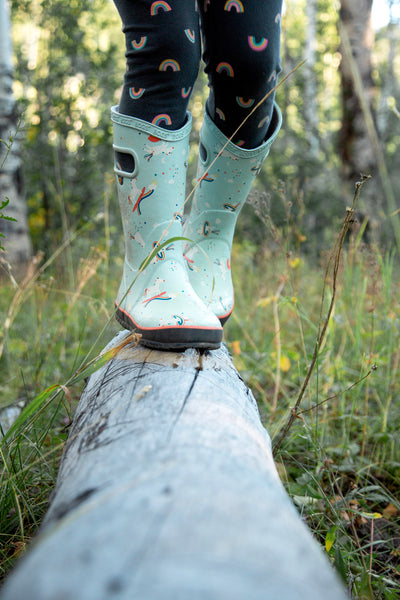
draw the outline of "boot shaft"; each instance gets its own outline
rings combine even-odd
[[[182,216],[185,196],[186,173],[189,148],[189,137],[191,126],[191,117],[189,113],[185,126],[177,131],[169,131],[135,118],[119,114],[116,106],[111,111],[113,126],[113,146],[115,154],[114,170],[116,175],[118,194],[126,248],[126,260],[136,269],[156,246],[161,244],[169,238],[182,235]]]

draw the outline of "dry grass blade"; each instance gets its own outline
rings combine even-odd
[[[356,183],[356,187],[351,207],[347,209],[347,213],[333,249],[331,253],[325,273],[320,312],[319,326],[318,333],[314,349],[313,356],[295,404],[291,409],[287,423],[281,432],[273,442],[273,451],[275,455],[288,433],[293,423],[298,416],[298,409],[302,401],[315,368],[319,354],[319,350],[326,334],[332,313],[336,297],[337,285],[337,278],[339,270],[341,254],[344,241],[350,226],[354,219],[354,215],[361,191],[362,186],[368,178],[367,176],[362,176],[361,180]],[[328,277],[332,265],[332,294],[327,314],[323,321],[322,314]]]

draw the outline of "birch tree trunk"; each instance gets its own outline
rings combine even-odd
[[[118,349],[113,360],[91,376],[76,412],[61,466],[52,502],[39,535],[2,589],[0,600],[220,600],[346,600],[347,596],[322,550],[305,526],[280,482],[273,462],[269,437],[261,423],[255,400],[234,367],[226,349],[201,353],[189,348],[185,353],[162,352],[129,345],[129,332],[121,332],[108,347]]]
[[[25,264],[32,254],[31,242],[27,219],[26,205],[23,187],[22,168],[18,130],[18,118],[16,110],[16,104],[12,89],[13,77],[11,32],[11,25],[8,0],[0,0],[0,141],[0,193],[0,207],[9,199],[8,205],[1,212],[15,220],[14,222],[0,217],[0,231],[5,237],[0,237],[0,243],[6,250],[0,254],[1,263],[6,263],[19,269]]]

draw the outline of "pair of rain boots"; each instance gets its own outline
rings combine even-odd
[[[115,170],[125,241],[125,257],[122,279],[116,301],[116,317],[122,326],[141,334],[141,343],[149,347],[166,350],[183,350],[189,347],[209,349],[219,348],[222,338],[222,326],[233,310],[234,298],[230,269],[231,246],[237,217],[246,199],[254,180],[280,128],[281,118],[279,108],[275,106],[268,140],[258,148],[249,150],[236,146],[225,137],[206,113],[200,135],[199,165],[191,212],[183,228],[183,215],[191,117],[189,113],[185,124],[180,130],[170,131],[130,116],[120,114],[117,106],[111,109],[114,133]]]

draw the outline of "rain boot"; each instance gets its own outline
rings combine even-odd
[[[210,310],[206,308],[191,286],[182,250],[182,241],[173,238],[182,237],[182,213],[185,196],[185,184],[191,122],[189,114],[186,123],[180,130],[170,131],[136,118],[120,114],[116,106],[111,111],[114,132],[115,170],[117,181],[118,195],[125,239],[125,256],[122,279],[116,301],[116,318],[123,327],[141,333],[141,343],[152,348],[171,350],[183,350],[188,347],[203,348],[219,348],[222,337],[222,329],[219,321]],[[149,261],[148,256],[158,249]],[[144,260],[148,264],[142,269]]]
[[[199,162],[197,174],[197,186],[194,192],[190,214],[184,226],[184,236],[192,241],[185,244],[184,252],[188,267],[191,284],[198,295],[219,319],[223,325],[231,314],[234,306],[234,293],[231,275],[231,252],[233,236],[238,215],[245,202],[253,182],[269,152],[270,148],[280,129],[282,118],[279,108],[275,104],[267,139],[262,145],[254,149],[244,149],[234,144],[218,129],[206,111],[200,135]]]

